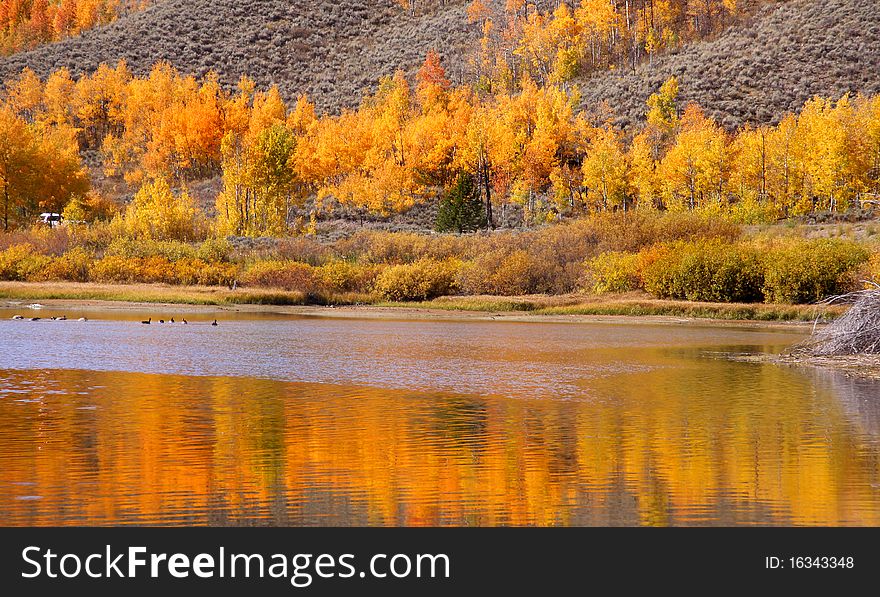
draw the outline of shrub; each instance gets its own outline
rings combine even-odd
[[[228,262],[234,249],[231,244],[227,239],[221,238],[209,238],[202,243],[196,250],[196,256],[203,261],[208,263],[221,262]]]
[[[235,264],[219,262],[209,262],[200,267],[198,272],[197,283],[206,286],[232,286],[239,275],[239,268]]]
[[[57,281],[67,281],[84,283],[89,281],[89,270],[94,258],[92,254],[82,247],[75,247],[63,255],[53,259],[46,266],[40,275],[40,280]]]
[[[275,288],[306,293],[320,294],[326,290],[324,283],[316,268],[303,263],[283,261],[265,261],[255,263],[248,268],[243,277],[243,281],[246,285],[269,288]]]
[[[463,267],[459,279],[460,288],[467,294],[488,294],[510,296],[532,294],[545,291],[548,285],[546,280],[547,270],[538,259],[523,249],[511,251],[497,250],[480,256]]]
[[[716,239],[731,242],[739,238],[742,233],[740,226],[727,219],[691,212],[671,212],[663,213],[647,210],[633,212],[614,212],[595,215],[589,220],[594,228],[599,249],[603,252],[613,251],[636,252],[656,244],[680,241],[690,241]]]
[[[152,257],[161,257],[168,261],[173,261],[196,258],[197,250],[193,245],[177,241],[163,241],[147,239],[137,239],[124,236],[112,240],[105,251],[105,255],[116,255],[131,258],[139,258],[144,259]]]
[[[587,269],[590,276],[591,285],[590,290],[597,293],[627,292],[639,289],[642,285],[639,254],[619,252],[606,252],[588,262]]]
[[[333,292],[359,292],[366,293],[371,291],[375,283],[376,278],[381,270],[381,266],[366,264],[359,264],[337,260],[328,263],[318,268],[318,273],[327,289]]]
[[[140,274],[140,260],[136,258],[131,258],[118,255],[108,255],[92,264],[89,271],[89,276],[91,280],[104,283],[131,283],[137,281]]]
[[[880,253],[875,253],[866,265],[864,274],[865,281],[880,285]],[[868,287],[873,287],[870,283]]]
[[[807,241],[792,241],[772,248],[768,257],[764,288],[768,302],[792,303],[798,304],[817,301],[832,295],[841,294],[853,289],[858,285],[857,273],[861,265],[865,264],[870,256],[866,248],[858,243],[836,239],[820,239]]]
[[[717,239],[669,245],[666,251],[661,251],[654,261],[643,268],[644,288],[657,297],[712,302],[755,302],[763,299],[762,289],[764,274],[763,259],[757,250],[746,245],[726,243]]]
[[[28,244],[12,245],[4,251],[0,252],[0,280],[15,281],[26,281],[37,278],[42,271],[49,263],[51,258],[38,253],[32,244]]]
[[[403,264],[389,267],[383,270],[376,278],[374,291],[386,299],[396,301],[417,301],[428,300],[452,293],[456,286],[456,278],[460,265],[456,260],[447,260],[441,261],[429,259],[423,259],[410,264]]]

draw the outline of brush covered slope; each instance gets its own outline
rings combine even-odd
[[[400,69],[412,74],[432,47],[446,56],[451,78],[457,78],[456,67],[463,61],[455,59],[478,38],[479,32],[466,18],[467,0],[422,1],[414,15],[391,0],[164,0],[137,14],[128,15],[107,26],[35,50],[0,59],[0,76],[5,80],[29,66],[43,78],[54,70],[65,66],[75,75],[93,72],[101,62],[113,64],[124,58],[134,74],[145,75],[157,61],[167,61],[184,73],[202,75],[213,69],[228,87],[234,86],[241,76],[248,75],[262,88],[276,83],[288,102],[304,93],[315,102],[319,110],[331,113],[358,105],[364,93],[375,86],[379,78]]]
[[[731,28],[713,40],[693,43],[678,51],[655,58],[653,63],[644,63],[633,72],[607,72],[580,82],[585,107],[604,100],[615,113],[618,125],[627,126],[644,119],[644,100],[672,75],[679,78],[682,103],[696,102],[726,128],[732,129],[745,124],[775,124],[786,112],[796,112],[805,101],[817,95],[836,98],[846,93],[877,94],[880,90],[880,4],[875,0],[791,0],[763,7],[750,21]]]
[[[466,10],[470,0],[423,0],[412,15],[394,0],[163,0],[141,13],[128,15],[109,25],[68,40],[0,60],[0,77],[9,78],[28,66],[42,76],[62,66],[76,74],[93,71],[101,62],[114,63],[123,57],[136,74],[145,74],[158,60],[166,60],[183,72],[199,75],[214,69],[229,88],[244,74],[254,79],[260,87],[277,84],[288,102],[306,93],[322,112],[335,113],[358,105],[364,94],[374,89],[378,78],[400,69],[413,74],[430,48],[438,49],[453,83],[467,78],[467,55],[479,44],[479,25],[468,24]],[[584,107],[590,108],[605,100],[624,128],[644,119],[644,100],[672,75],[679,77],[683,103],[695,101],[729,130],[745,123],[774,123],[815,95],[838,97],[845,93],[880,93],[880,7],[875,0],[790,0],[764,6],[757,14],[711,40],[696,42],[638,66],[634,72],[616,71],[601,73],[580,81]]]

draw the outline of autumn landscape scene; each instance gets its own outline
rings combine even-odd
[[[879,526],[880,519],[880,4],[873,0],[61,0],[0,0],[0,526],[124,525],[297,526]]]

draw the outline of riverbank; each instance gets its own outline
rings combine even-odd
[[[381,318],[433,318],[504,319],[514,321],[601,321],[620,319],[630,321],[663,322],[711,320],[716,321],[779,323],[813,322],[818,318],[830,319],[842,314],[846,308],[834,306],[704,303],[655,299],[642,293],[596,296],[575,294],[560,296],[535,295],[523,297],[444,297],[432,301],[395,303],[378,302],[366,295],[342,295],[331,298],[328,304],[309,304],[309,298],[301,293],[258,289],[232,290],[219,287],[147,285],[109,285],[66,283],[34,283],[0,282],[0,305],[11,309],[29,301],[39,301],[48,308],[79,310],[95,309],[132,310],[154,312],[167,311],[172,304],[177,311],[193,313],[228,310],[237,312],[294,314],[335,317]]]

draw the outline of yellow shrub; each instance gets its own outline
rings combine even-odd
[[[27,244],[19,244],[10,247],[4,251],[0,252],[0,280],[15,281],[26,281],[34,279],[38,279],[44,269],[50,262],[51,258],[37,253],[33,245]]]
[[[323,281],[316,268],[303,263],[278,261],[265,261],[253,264],[244,274],[243,282],[248,285],[260,287],[273,288],[317,294],[322,293],[326,291]]]
[[[616,252],[606,252],[588,262],[587,267],[591,285],[589,289],[597,293],[628,292],[639,289],[642,285],[639,254]]]
[[[478,257],[463,268],[459,280],[461,289],[468,294],[488,294],[510,296],[530,294],[547,291],[546,275],[548,270],[539,260],[525,250],[519,249],[511,252],[498,250],[487,253]]]
[[[130,258],[117,255],[108,255],[93,263],[90,268],[89,275],[90,279],[97,282],[108,283],[131,283],[137,281],[140,274],[141,264],[139,259],[135,258]]]
[[[360,264],[343,261],[332,261],[317,268],[318,273],[327,289],[334,292],[369,292],[374,285],[375,280],[382,268],[372,264]]]
[[[880,285],[880,253],[875,253],[866,265],[865,272],[865,281],[867,282],[874,283],[867,285],[872,288],[874,284]]]
[[[63,255],[54,259],[45,267],[40,276],[42,280],[56,281],[89,282],[89,270],[94,258],[93,255],[81,247],[75,247]]]
[[[765,294],[769,302],[792,303],[809,303],[855,289],[858,285],[859,269],[871,258],[866,248],[858,243],[836,239],[819,239],[815,240],[792,240],[773,248],[768,256],[765,280]]]
[[[388,267],[377,276],[375,284],[375,291],[386,299],[396,301],[416,301],[427,300],[441,296],[451,294],[455,290],[457,274],[460,266],[458,260],[448,260],[440,261],[428,259],[423,259],[410,264],[405,264]]]
[[[660,253],[652,263],[643,266],[644,289],[658,297],[713,302],[756,302],[763,299],[764,263],[761,254],[750,246],[713,239],[668,245],[668,251]]]

